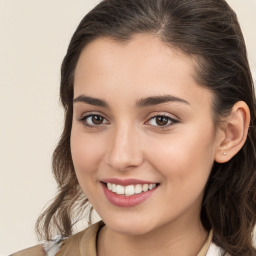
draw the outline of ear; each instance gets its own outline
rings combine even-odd
[[[250,120],[250,111],[246,103],[241,101],[235,103],[229,116],[225,117],[222,125],[218,128],[217,147],[215,153],[215,161],[219,163],[223,163],[227,162],[235,155],[236,155],[243,146],[245,142],[247,137]]]

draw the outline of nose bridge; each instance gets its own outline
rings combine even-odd
[[[142,154],[141,149],[139,145],[140,138],[139,137],[139,133],[134,126],[125,124],[124,123],[115,127],[112,132],[111,140],[111,144],[109,148],[108,157],[108,162],[110,166],[114,169],[119,170],[124,170],[130,167],[135,167],[139,165],[142,161]]]

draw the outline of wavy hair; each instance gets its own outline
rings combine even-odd
[[[224,254],[228,253],[233,256],[251,256],[256,254],[252,244],[252,236],[256,218],[256,103],[253,82],[249,67],[244,39],[235,13],[224,0],[103,0],[82,19],[73,36],[62,64],[61,71],[60,98],[65,111],[65,121],[63,133],[53,155],[53,172],[58,185],[59,191],[48,208],[42,213],[37,222],[37,229],[39,237],[51,240],[52,234],[56,231],[64,236],[70,236],[73,231],[73,224],[84,215],[85,210],[89,204],[87,199],[81,190],[76,177],[70,151],[70,139],[73,110],[73,91],[74,73],[81,51],[91,42],[100,37],[108,37],[119,42],[128,42],[134,34],[149,33],[156,36],[165,44],[196,59],[197,63],[196,72],[196,79],[200,85],[209,89],[213,92],[214,96],[213,104],[214,122],[218,125],[221,118],[229,113],[236,102],[242,100],[248,104],[251,114],[251,119],[247,139],[241,150],[227,163],[214,163],[205,191],[201,211],[201,220],[206,230],[213,230],[213,240],[216,244],[224,249]]]

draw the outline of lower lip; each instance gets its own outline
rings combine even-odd
[[[130,196],[119,195],[107,189],[106,185],[102,183],[103,190],[106,197],[109,201],[111,203],[116,206],[123,207],[130,207],[135,206],[142,203],[150,197],[154,191],[158,188],[156,187],[151,190],[146,191],[139,194],[135,194]]]

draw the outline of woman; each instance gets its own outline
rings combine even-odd
[[[59,193],[53,202],[38,220],[37,229],[42,238],[50,241],[55,233],[61,234],[58,238],[50,242],[27,249],[13,255],[73,255],[77,256],[158,255],[208,255],[256,255],[252,242],[252,237],[256,216],[255,170],[256,162],[256,104],[253,83],[247,59],[244,40],[235,14],[224,0],[104,0],[84,17],[74,34],[62,65],[60,96],[65,110],[65,124],[62,136],[53,156],[53,169],[59,188]],[[91,204],[103,220],[74,235],[72,227]]]

